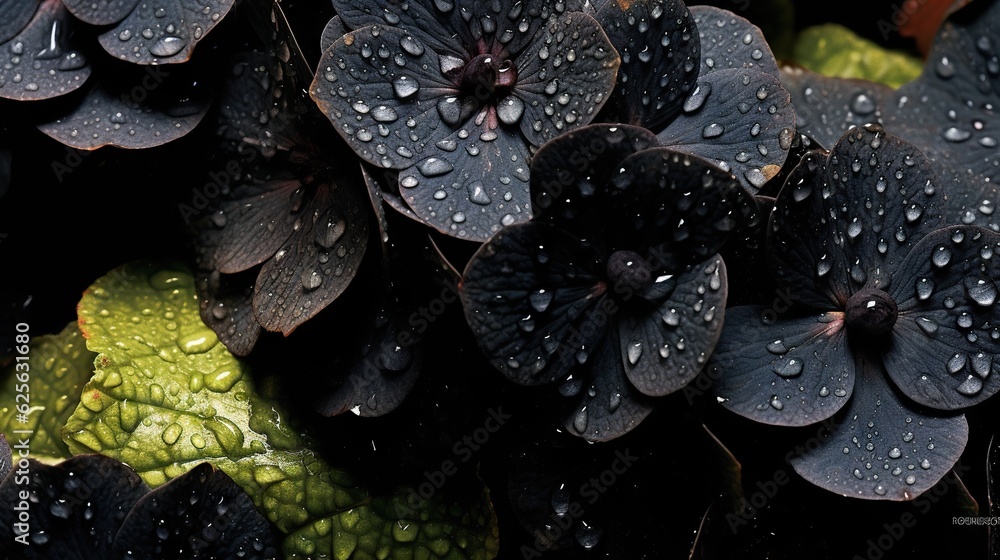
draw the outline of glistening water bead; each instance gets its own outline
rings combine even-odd
[[[848,300],[845,311],[845,323],[850,330],[863,334],[877,336],[890,331],[896,322],[898,310],[896,303],[888,293],[878,289],[866,288],[852,295]]]

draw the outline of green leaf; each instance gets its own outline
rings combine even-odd
[[[271,522],[288,535],[282,545],[286,558],[328,558],[364,560],[370,558],[493,558],[498,551],[496,521],[486,493],[472,508],[457,508],[435,496],[415,509],[393,506],[406,498],[405,490],[393,497],[375,498],[355,483],[349,473],[331,466],[316,452],[309,436],[293,428],[281,404],[258,393],[248,370],[201,321],[193,277],[183,265],[162,268],[150,263],[133,263],[112,271],[88,289],[78,307],[79,323],[90,349],[99,353],[96,372],[83,391],[80,404],[62,431],[72,453],[101,452],[129,464],[153,488],[208,460],[242,486]]]
[[[923,69],[923,61],[917,57],[901,51],[888,50],[869,40],[859,36],[847,28],[837,24],[824,24],[805,28],[799,35],[793,49],[793,60],[811,70],[831,77],[848,78],[858,78],[887,85],[894,88],[917,78]]]
[[[55,460],[69,458],[71,454],[59,432],[77,405],[82,387],[93,373],[95,354],[86,349],[83,338],[75,323],[70,323],[61,333],[30,337],[27,354],[17,354],[28,358],[24,360],[16,359],[0,373],[0,405],[0,430],[12,444],[28,437],[31,458]],[[28,423],[18,421],[18,405],[28,405]],[[14,430],[31,432],[15,434]]]

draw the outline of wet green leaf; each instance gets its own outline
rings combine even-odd
[[[293,428],[282,405],[259,394],[248,371],[201,321],[193,277],[181,266],[163,268],[151,263],[133,263],[117,269],[95,282],[85,293],[78,307],[80,326],[91,350],[99,353],[96,372],[83,391],[81,401],[62,433],[72,453],[99,451],[129,464],[153,488],[207,460],[228,475],[252,497],[256,506],[287,535],[283,545],[286,558],[492,558],[497,550],[496,521],[486,494],[473,509],[458,509],[436,497],[418,504],[407,503],[408,489],[388,498],[373,497],[345,471],[331,466],[314,450],[309,436]]]
[[[828,76],[844,78],[858,78],[884,84],[895,88],[918,77],[923,69],[923,62],[918,58],[900,51],[888,50],[871,41],[857,35],[847,28],[837,24],[824,24],[806,28],[800,33],[793,49],[793,60],[811,70]]]
[[[81,389],[93,372],[95,354],[86,349],[83,338],[74,322],[57,334],[32,337],[28,345],[28,353],[16,355],[27,359],[15,359],[0,374],[0,404],[0,430],[12,444],[26,438],[30,439],[30,453],[33,458],[65,459],[72,455],[60,436],[60,431],[77,405]],[[19,408],[23,405],[27,406],[27,422],[19,421]]]

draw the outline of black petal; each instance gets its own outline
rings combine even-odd
[[[580,235],[604,220],[608,211],[607,187],[620,168],[621,162],[628,156],[659,144],[655,135],[645,128],[627,125],[592,124],[559,136],[543,145],[532,158],[531,165],[533,214],[536,221],[544,221]]]
[[[886,107],[886,128],[913,142],[954,179],[949,205],[962,223],[1000,228],[999,214],[993,214],[1000,192],[996,189],[1000,176],[1000,122],[995,114],[1000,87],[1000,2],[979,2],[973,3],[954,13],[940,28],[923,74],[916,80],[901,87],[896,94],[897,102]]]
[[[92,0],[62,0],[72,14],[78,19],[92,25],[108,25],[116,23],[124,19],[133,11],[140,0],[104,0],[99,3]]]
[[[794,139],[795,116],[789,96],[776,77],[755,68],[719,70],[705,74],[699,80],[698,88],[685,102],[683,112],[657,135],[662,145],[715,161],[725,169],[733,172],[750,193],[755,194],[766,182],[780,171]]]
[[[25,12],[31,19],[16,29],[2,29],[12,37],[0,46],[0,97],[17,100],[41,100],[63,95],[81,87],[91,74],[91,67],[85,55],[76,48],[76,42],[71,31],[75,21],[60,0],[44,0],[40,5],[32,1],[20,1],[24,7],[10,8],[10,2],[3,3],[3,19],[14,17],[16,22],[24,19]],[[15,10],[10,15],[6,10]]]
[[[317,191],[296,219],[291,237],[261,269],[254,290],[254,312],[262,327],[271,331],[279,331],[287,335],[299,325],[318,313],[343,292],[354,278],[365,251],[368,239],[368,217],[364,212],[365,206],[359,197],[350,190],[353,185],[334,185],[323,184],[311,186]]]
[[[957,410],[979,403],[1000,390],[1000,307],[997,282],[1000,278],[1000,233],[973,226],[955,226],[938,230],[924,237],[898,269],[891,295],[898,304],[899,315],[892,332],[892,342],[884,356],[886,369],[902,392],[919,403],[936,409]]]
[[[380,28],[393,27],[402,29],[428,49],[436,53],[461,58],[468,53],[462,43],[460,34],[466,26],[459,24],[459,10],[454,10],[454,3],[449,1],[439,3],[424,1],[401,3],[384,0],[334,0],[333,4],[336,12],[347,28],[354,30],[375,26]]]
[[[600,344],[588,361],[581,375],[582,385],[576,405],[565,421],[564,427],[568,432],[592,442],[607,441],[621,436],[636,427],[654,409],[653,401],[633,388],[625,377],[617,352],[620,342],[613,328],[611,332]]]
[[[249,271],[233,275],[223,274],[216,270],[198,269],[196,284],[202,321],[214,331],[229,351],[238,356],[247,356],[255,345],[262,331],[253,311],[253,283],[257,276],[257,271]]]
[[[0,22],[0,43],[6,43],[21,31],[22,31],[32,18],[38,8],[39,3],[35,1],[15,0],[0,0],[0,13],[4,14],[4,18]]]
[[[77,455],[51,467],[29,458],[27,471],[29,480],[27,484],[15,483],[18,477],[8,476],[0,486],[0,497],[5,505],[0,511],[0,537],[6,551],[18,547],[24,560],[63,558],[111,558],[112,541],[133,505],[150,490],[136,473],[119,461],[99,455]],[[28,513],[28,526],[27,547],[15,542],[14,538],[26,532],[17,526],[20,514],[14,508],[23,501],[19,493],[24,491],[31,492],[25,506]]]
[[[450,152],[444,150],[399,173],[399,194],[420,221],[450,236],[476,241],[484,241],[504,226],[530,220],[531,207],[529,203],[529,147],[518,132],[500,128],[491,131],[485,127],[471,126],[454,133],[438,144],[454,151]]]
[[[289,151],[297,145],[305,144],[305,139],[292,138],[296,133],[294,124],[300,124],[299,115],[303,111],[295,103],[302,97],[296,96],[292,76],[281,67],[273,56],[259,52],[251,52],[238,55],[232,64],[232,77],[226,80],[219,104],[218,135],[230,141],[240,156],[239,161],[244,164],[257,155],[254,150],[266,158],[273,157],[279,149]]]
[[[889,103],[894,92],[890,87],[864,80],[831,78],[800,67],[783,67],[780,74],[783,85],[790,94],[795,112],[797,129],[817,143],[819,147],[830,149],[850,128],[870,123],[883,124],[882,111],[884,106]]]
[[[441,76],[439,55],[406,31],[391,27],[371,26],[344,35],[325,51],[309,93],[354,151],[366,161],[382,167],[404,169],[429,156],[438,155],[442,150],[434,145],[450,136],[453,130],[444,124],[437,108],[439,99],[447,95],[460,96],[456,86]]]
[[[207,463],[201,463],[186,473],[157,488],[140,499],[126,517],[115,539],[112,558],[141,558],[151,560],[185,558],[245,558],[251,560],[273,559],[277,557],[279,536],[277,530],[258,512],[249,496],[226,474]]]
[[[692,263],[700,262],[713,256],[733,232],[753,210],[754,202],[732,175],[705,160],[664,148],[653,148],[631,155],[622,162],[619,171],[611,180],[612,186],[605,188],[607,201],[603,236],[610,250],[628,249],[643,252],[654,270],[672,272]]]
[[[533,385],[555,381],[579,363],[585,363],[607,330],[609,321],[615,310],[604,294],[607,286],[601,281],[594,250],[569,234],[545,224],[528,222],[503,229],[482,246],[469,262],[464,272],[460,292],[466,318],[481,348],[493,365],[511,380],[524,385]]]
[[[241,272],[260,264],[272,257],[281,246],[287,243],[294,230],[296,220],[301,221],[307,201],[314,194],[298,180],[289,179],[272,181],[261,185],[244,185],[236,188],[231,200],[211,205],[206,211],[207,215],[194,223],[202,256],[198,265],[207,269],[214,269],[227,274]]]
[[[807,155],[786,181],[771,217],[768,245],[772,268],[782,286],[801,293],[801,303],[828,310],[831,305],[843,308],[848,298],[862,287],[889,289],[893,272],[910,250],[925,234],[942,225],[941,194],[931,165],[915,147],[883,131],[876,125],[853,129],[844,135],[824,161],[817,153]]]
[[[855,391],[847,406],[829,427],[829,436],[806,446],[807,452],[792,457],[791,464],[799,474],[814,484],[841,495],[871,500],[912,500],[941,480],[955,464],[965,447],[968,437],[968,425],[964,416],[936,416],[912,407],[893,390],[880,367],[862,359]]]
[[[698,74],[701,51],[691,14],[681,0],[641,0],[634,2],[609,2],[599,10],[597,17],[621,58],[617,84],[605,114],[608,121],[635,124],[656,130],[671,121],[681,110],[683,101],[694,88]]]
[[[819,313],[797,317],[782,317],[787,309],[766,308],[762,306],[740,306],[728,310],[722,334],[710,362],[709,374],[715,381],[715,394],[724,407],[745,417],[767,424],[793,426],[808,425],[830,417],[843,407],[855,387],[855,369],[840,313]]]
[[[130,149],[148,148],[161,145],[184,136],[196,127],[208,111],[212,93],[201,82],[191,77],[198,74],[190,67],[169,72],[158,67],[144,69],[120,68],[120,63],[116,63],[118,74],[103,78],[88,89],[79,104],[66,114],[60,114],[37,126],[41,131],[65,145],[84,150],[91,150],[107,145]],[[200,84],[196,89],[191,86],[192,81]]]
[[[513,94],[523,103],[523,115],[518,120],[523,135],[533,146],[538,146],[564,132],[589,123],[611,96],[620,62],[618,54],[598,22],[587,14],[575,12],[551,18],[515,60],[519,77]],[[504,100],[501,100],[498,112],[502,109]]]
[[[170,0],[156,3],[139,2],[122,21],[113,28],[100,35],[99,40],[104,49],[113,56],[125,61],[145,65],[182,63],[189,59],[196,44],[206,36],[226,15],[234,4],[236,0],[216,0],[195,9],[182,0]]]
[[[456,5],[455,0],[420,0],[402,3],[390,0],[334,0],[334,8],[350,29],[373,25],[398,27],[407,31],[437,53],[460,58],[466,57],[481,42],[509,53],[516,53],[522,50],[525,44],[536,36],[541,26],[554,15],[570,11],[582,11],[588,4],[580,0],[555,3],[545,0],[529,0],[521,2],[503,0]]]
[[[341,17],[338,15],[330,19],[327,23],[322,32],[320,40],[320,49],[323,53],[330,48],[335,41],[349,32]]]
[[[346,378],[332,394],[322,399],[316,407],[318,412],[326,416],[332,416],[350,411],[359,416],[372,417],[384,415],[396,409],[410,393],[421,371],[423,356],[423,346],[418,335],[412,332],[400,317],[380,315],[378,322],[357,360],[350,364]]]
[[[777,78],[779,74],[776,60],[761,30],[749,21],[727,10],[712,6],[700,5],[691,7],[691,12],[700,37],[701,45],[702,75],[725,68],[757,68]]]
[[[648,396],[662,396],[681,389],[701,371],[713,350],[722,331],[727,291],[726,270],[721,258],[717,255],[705,262],[689,266],[671,279],[677,285],[671,293],[649,312],[625,311],[619,323],[621,358],[628,379],[635,388]]]

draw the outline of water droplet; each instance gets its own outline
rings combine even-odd
[[[587,427],[588,423],[588,418],[587,407],[583,406],[577,413],[574,418],[573,422],[573,426],[575,430],[579,433],[584,433]]]
[[[699,110],[704,104],[711,92],[711,84],[708,82],[700,82],[694,90],[683,103],[683,111],[686,113],[692,113]]]
[[[925,317],[921,317],[915,320],[917,324],[925,334],[932,335],[938,331],[938,325],[932,319]]]
[[[497,105],[496,111],[499,119],[503,124],[512,125],[518,123],[524,113],[525,107],[523,101],[514,95],[509,95]]]
[[[971,134],[970,132],[953,127],[950,127],[943,132],[943,137],[947,140],[951,142],[962,142],[970,138]]]
[[[420,89],[419,82],[410,76],[400,75],[393,80],[393,88],[396,96],[402,99],[407,98],[417,93]]]
[[[219,340],[216,334],[212,331],[208,329],[200,329],[177,340],[177,343],[181,350],[188,354],[198,354],[206,352],[215,347]]]
[[[774,395],[769,402],[770,406],[779,411],[783,409],[783,404],[778,396]]]
[[[678,326],[680,323],[680,314],[674,309],[670,309],[667,313],[663,315],[662,319],[667,326],[674,327]]]
[[[400,41],[400,46],[408,53],[414,56],[419,56],[424,53],[425,49],[421,42],[420,42],[410,35],[405,35]]]
[[[149,47],[149,52],[156,57],[168,57],[173,56],[180,52],[187,44],[185,40],[181,38],[173,36],[166,36],[161,38],[155,43]]]
[[[801,359],[791,358],[774,367],[774,372],[783,377],[793,377],[801,374],[803,367],[803,363]]]
[[[446,174],[450,172],[454,169],[453,165],[448,161],[435,157],[430,157],[417,164],[417,168],[424,176],[429,178]]]
[[[981,378],[973,375],[968,375],[966,379],[955,389],[961,394],[968,396],[973,396],[979,393],[983,388],[983,382]]]
[[[948,361],[946,365],[947,369],[950,374],[955,374],[962,370],[966,366],[968,358],[966,354],[962,353],[955,353]]]
[[[599,542],[603,532],[602,530],[592,527],[584,521],[581,521],[580,525],[578,525],[575,531],[575,537],[578,544],[587,550],[594,548]]]
[[[371,110],[371,117],[377,122],[390,123],[398,120],[398,113],[392,108],[385,105],[380,105]]]
[[[830,261],[826,257],[826,255],[823,255],[817,264],[817,274],[820,278],[830,272],[832,265]]]
[[[947,247],[939,246],[934,251],[932,254],[932,263],[939,268],[943,268],[949,264],[952,256],[951,251]]]
[[[947,56],[943,56],[935,63],[935,71],[940,78],[945,79],[949,79],[955,75],[955,68]]]
[[[183,430],[179,424],[175,423],[170,423],[163,431],[161,435],[162,441],[168,445],[172,445],[177,442]]]
[[[630,364],[635,365],[639,360],[642,354],[643,349],[641,342],[633,342],[628,345],[627,351],[627,357]]]
[[[530,294],[529,299],[530,304],[534,310],[540,313],[545,311],[553,300],[553,293],[544,289],[541,289]]]
[[[864,116],[868,115],[874,112],[876,108],[875,102],[869,96],[864,93],[857,93],[852,99],[850,105],[852,111],[856,114]]]
[[[232,367],[224,366],[204,376],[204,383],[207,388],[213,392],[222,393],[230,391],[241,378],[243,374],[241,368],[237,366]]]
[[[992,281],[983,279],[974,280],[970,279],[966,279],[966,289],[969,297],[979,305],[985,307],[992,306],[996,300],[997,294],[997,290],[996,286]]]
[[[787,353],[788,351],[782,340],[778,339],[770,343],[768,343],[766,347],[767,351],[773,354],[780,355]]]
[[[715,138],[721,136],[724,132],[724,127],[717,123],[713,123],[708,125],[703,128],[702,133],[703,138],[708,139]]]
[[[346,222],[342,219],[329,218],[325,224],[317,229],[315,235],[315,240],[316,244],[329,251],[341,238],[346,231]]]
[[[470,201],[476,204],[485,206],[489,205],[492,201],[486,191],[485,186],[481,180],[475,180],[467,185]]]
[[[610,395],[609,402],[609,412],[613,413],[620,407],[622,400],[622,395],[619,391],[615,391]]]

